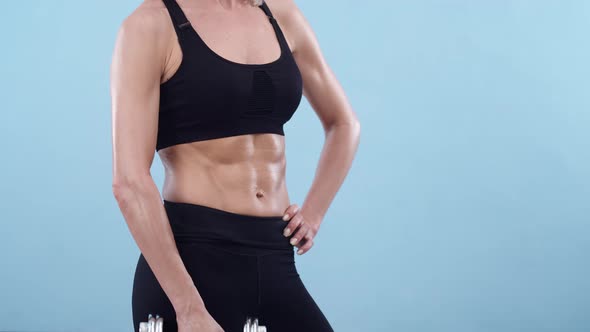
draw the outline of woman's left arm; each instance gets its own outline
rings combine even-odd
[[[351,166],[360,141],[360,123],[335,75],[325,60],[314,32],[306,19],[293,0],[278,0],[272,2],[274,12],[279,14],[280,23],[288,36],[291,49],[301,73],[303,82],[303,93],[320,120],[325,132],[325,139],[318,164],[311,187],[300,209],[292,205],[285,213],[290,215],[285,219],[290,220],[286,227],[294,231],[291,243],[301,248],[297,253],[302,254],[311,248],[313,240],[328,209],[337,192],[340,188]],[[298,227],[302,222],[310,227]]]

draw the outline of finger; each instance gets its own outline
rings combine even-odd
[[[283,216],[283,220],[286,221],[287,221],[295,215],[299,209],[298,205],[296,204],[292,204],[286,209],[284,214]]]
[[[297,228],[303,220],[303,216],[299,214],[295,214],[291,219],[285,228],[283,234],[286,237],[290,236]]]
[[[312,240],[313,239],[309,236],[310,232],[307,232],[298,242],[295,246],[299,248],[303,247],[305,244]]]
[[[297,252],[298,255],[301,255],[305,253],[310,250],[314,243],[313,240],[314,239],[310,239],[305,241],[305,244],[302,245]]]
[[[304,238],[307,234],[309,232],[310,228],[305,222],[302,222],[298,228],[294,233],[290,241],[291,244],[295,246],[298,245],[299,241]]]

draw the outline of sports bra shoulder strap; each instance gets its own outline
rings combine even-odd
[[[272,13],[267,5],[266,1],[262,1],[264,2],[259,6],[265,13],[269,18],[270,20],[274,20],[274,15],[273,17]]]
[[[174,27],[179,39],[183,39],[183,30],[191,26],[190,22],[181,8],[178,4],[176,0],[162,0],[166,7],[171,17]]]
[[[278,40],[283,50],[288,50],[289,46],[285,36],[284,35],[281,28],[280,27],[277,20],[274,17],[271,11],[266,2],[265,0],[259,7],[262,9],[269,19],[274,30],[276,34]]]

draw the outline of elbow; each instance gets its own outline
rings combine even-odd
[[[130,191],[130,187],[128,183],[123,182],[119,181],[113,181],[112,184],[112,193],[116,201],[120,203],[121,202],[129,195],[126,193]]]
[[[353,144],[355,148],[355,149],[359,146],[360,142],[361,127],[360,122],[358,119],[354,119],[354,120],[351,125],[351,135],[353,138]]]
[[[113,179],[112,184],[112,193],[115,199],[119,203],[120,207],[124,205],[129,201],[143,192],[145,192],[149,184],[149,178],[143,177],[118,176]]]
[[[357,146],[358,146],[360,142],[360,138],[361,128],[360,122],[356,116],[353,116],[353,117],[344,121],[341,127],[347,129],[345,129],[350,139],[351,144],[356,147]]]
[[[337,130],[341,130],[346,131],[351,138],[358,143],[360,140],[361,127],[360,122],[356,116],[354,116],[347,119],[335,122],[328,126],[327,127],[327,131]]]
[[[360,134],[361,128],[360,121],[354,111],[351,110],[347,112],[338,112],[338,115],[327,119],[322,122],[326,131],[337,130],[344,130],[348,132],[352,137],[360,138]]]
[[[351,127],[354,135],[358,142],[359,139],[360,140],[361,127],[360,122],[357,118],[355,118],[352,123]]]

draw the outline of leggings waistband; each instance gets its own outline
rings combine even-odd
[[[178,244],[205,243],[215,244],[239,250],[257,253],[273,252],[277,250],[293,252],[293,247],[289,242],[290,238],[283,236],[283,231],[287,224],[280,216],[257,216],[235,213],[206,206],[191,203],[163,200],[163,204],[168,216],[175,240]]]

